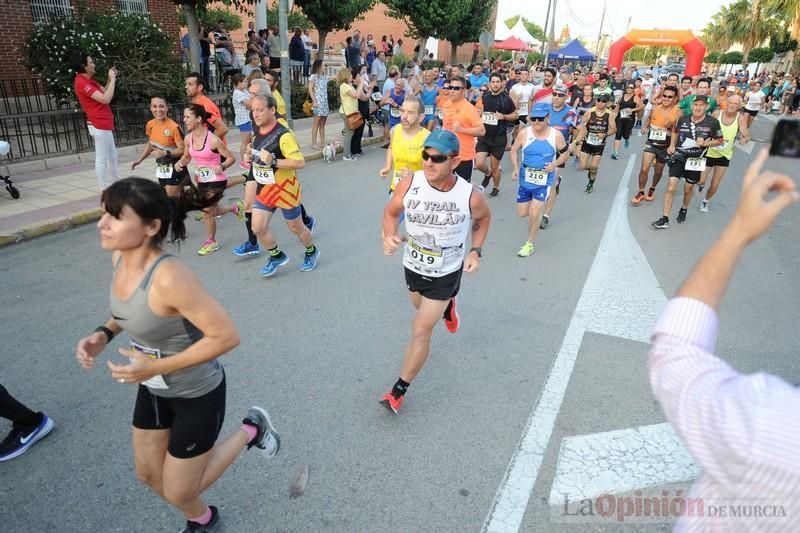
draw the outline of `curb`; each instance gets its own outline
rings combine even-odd
[[[60,232],[96,221],[101,217],[103,211],[99,208],[92,208],[69,215],[55,218],[20,227],[7,234],[0,234],[0,248],[52,233]],[[381,135],[370,138],[362,139],[362,146],[367,146],[384,142]],[[306,162],[321,160],[323,156],[321,151],[315,151],[305,158]],[[343,151],[341,147],[336,153],[340,153]]]

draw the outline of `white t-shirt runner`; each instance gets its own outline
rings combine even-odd
[[[529,113],[529,103],[533,93],[535,86],[530,83],[523,85],[520,83],[516,83],[511,89],[510,95],[514,99],[519,102],[518,114],[521,116],[527,116]]]

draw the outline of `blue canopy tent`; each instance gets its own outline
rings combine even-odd
[[[587,62],[594,61],[595,55],[590,52],[580,43],[578,39],[575,39],[560,49],[548,53],[548,59],[551,60],[572,61],[585,61]]]

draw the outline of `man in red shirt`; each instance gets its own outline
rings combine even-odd
[[[228,130],[221,116],[218,106],[209,98],[205,94],[205,82],[201,74],[194,72],[186,76],[185,86],[185,90],[192,103],[201,105],[209,116],[208,122],[210,130],[217,136],[224,141]]]

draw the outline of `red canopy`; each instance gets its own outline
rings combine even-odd
[[[500,42],[493,45],[493,48],[504,50],[523,51],[532,51],[531,47],[527,45],[524,41],[515,36],[512,36]]]

